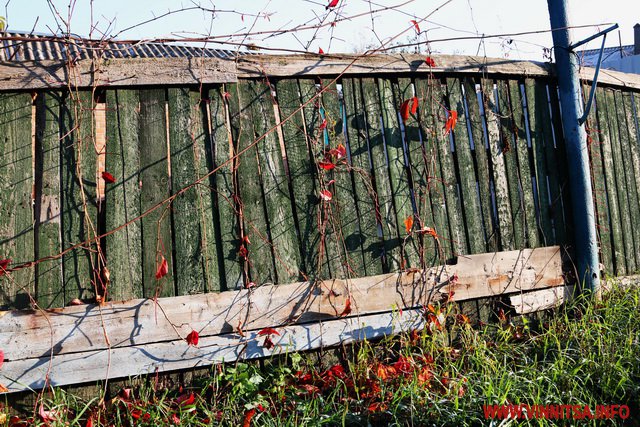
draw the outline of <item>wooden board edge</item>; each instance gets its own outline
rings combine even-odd
[[[574,290],[574,286],[569,285],[567,286],[561,286],[516,294],[509,297],[510,303],[514,308],[517,314],[528,314],[548,309],[555,308],[570,300]]]

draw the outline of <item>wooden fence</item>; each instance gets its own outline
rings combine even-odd
[[[0,317],[0,346],[8,358],[0,378],[10,391],[41,387],[46,378],[54,384],[76,383],[269,354],[271,349],[256,349],[256,332],[264,326],[288,326],[290,349],[306,349],[390,332],[399,321],[392,310],[407,309],[409,323],[422,324],[418,308],[439,292],[455,292],[459,300],[515,293],[510,302],[519,313],[546,307],[566,293],[558,247],[571,251],[573,236],[564,145],[556,84],[551,68],[540,64],[462,57],[434,57],[438,68],[430,69],[419,56],[293,58],[250,56],[233,65],[217,59],[185,64],[181,61],[112,61],[99,67],[81,63],[70,68],[38,63],[27,69],[0,65],[0,186],[0,261],[0,302],[9,312]],[[640,227],[639,78],[605,71],[587,126],[603,269],[615,275],[632,274],[639,264]],[[104,153],[96,151],[96,104],[105,103],[107,144]],[[199,349],[187,349],[183,339],[193,327],[205,340]],[[116,369],[111,357],[132,363]],[[102,303],[61,309],[69,303]],[[157,274],[167,260],[167,275]],[[107,181],[103,196],[99,180]]]

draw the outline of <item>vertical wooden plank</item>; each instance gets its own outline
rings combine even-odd
[[[533,193],[532,176],[527,139],[524,109],[524,100],[520,83],[516,81],[508,81],[510,96],[513,131],[515,135],[515,147],[512,147],[517,151],[519,180],[519,184],[522,192],[525,223],[524,233],[527,240],[527,247],[532,248],[540,246],[537,218]]]
[[[552,202],[551,206],[554,212],[558,217],[555,227],[556,232],[559,243],[566,245],[572,244],[574,235],[572,210],[569,191],[568,172],[568,162],[562,125],[558,90],[556,82],[550,82],[548,94],[550,102],[552,127],[554,136],[555,146],[555,159],[557,159],[557,171],[559,194]]]
[[[486,125],[488,144],[488,154],[491,161],[493,177],[496,209],[497,210],[498,232],[500,243],[500,248],[502,251],[515,249],[513,222],[505,157],[506,153],[504,149],[504,145],[500,133],[500,124],[501,118],[497,95],[497,90],[494,90],[494,84],[493,80],[483,80],[482,83],[483,114]]]
[[[13,264],[22,264],[33,260],[35,256],[34,241],[32,196],[33,182],[32,157],[32,123],[31,96],[27,93],[2,93],[0,97],[0,152],[2,156],[0,162],[0,259],[11,259]],[[29,294],[35,297],[35,276],[33,267],[0,275],[0,309],[5,310],[27,308],[30,303]]]
[[[256,146],[259,165],[259,171],[261,175],[269,229],[271,234],[271,242],[274,252],[277,283],[289,283],[300,279],[299,270],[300,261],[299,247],[293,215],[292,201],[290,196],[288,180],[283,152],[275,127],[276,123],[274,112],[274,99],[269,82],[252,82],[247,86],[254,101],[251,105],[253,117],[254,135],[258,137],[265,136]]]
[[[61,110],[63,102],[63,95],[59,92],[50,91],[39,95],[36,104],[36,118],[37,122],[35,172],[36,194],[35,209],[36,255],[37,259],[58,255],[61,251],[60,178],[61,144],[60,128],[61,124]],[[41,308],[52,308],[64,306],[65,300],[62,271],[62,262],[60,258],[56,258],[36,264],[36,299]]]
[[[368,127],[368,139],[374,177],[376,185],[377,209],[379,213],[384,243],[384,254],[385,258],[384,271],[398,271],[401,267],[401,240],[398,234],[397,221],[393,204],[393,195],[387,162],[381,118],[380,98],[376,81],[370,77],[362,80],[363,101]]]
[[[554,240],[554,235],[549,206],[549,192],[545,156],[545,148],[544,125],[546,118],[544,114],[546,110],[546,88],[541,80],[525,79],[525,87],[526,117],[528,120],[529,134],[534,162],[534,178],[536,183],[537,193],[537,215],[540,234],[540,242],[544,247],[553,244]],[[545,94],[544,98],[541,93]]]
[[[603,160],[601,153],[602,136],[597,124],[597,112],[601,109],[596,98],[585,124],[587,135],[587,143],[589,151],[590,165],[594,198],[594,203],[596,210],[597,226],[596,230],[600,247],[601,259],[606,271],[611,274],[615,273],[614,265],[612,255],[612,231],[609,219],[609,210],[607,202],[607,189],[605,183]],[[583,84],[583,94],[589,94],[590,86]]]
[[[172,194],[179,194],[172,202],[172,212],[174,228],[175,276],[177,295],[193,294],[220,290],[220,283],[215,236],[213,232],[213,219],[211,194],[208,178],[201,184],[193,186],[194,182],[198,181],[208,173],[207,156],[205,151],[206,137],[205,130],[207,125],[203,118],[200,94],[196,92],[190,92],[188,88],[169,88],[168,92],[170,156],[171,160],[171,182]]]
[[[105,230],[110,231],[139,217],[141,213],[139,138],[139,98],[137,90],[108,90],[106,94],[106,117],[107,139],[105,169],[115,177],[115,183],[105,185]],[[112,300],[123,300],[143,297],[142,244],[142,236],[141,221],[135,221],[123,229],[106,237],[106,249],[107,267],[110,273],[110,281],[108,292]]]
[[[518,166],[518,159],[516,145],[516,136],[515,132],[516,128],[510,102],[510,94],[508,81],[496,81],[498,95],[498,99],[501,148],[503,155],[508,184],[509,195],[511,210],[511,215],[513,222],[513,231],[514,249],[526,248],[526,230],[525,209],[523,193]]]
[[[436,233],[440,236],[439,241],[445,259],[468,253],[467,243],[462,216],[462,208],[449,136],[444,134],[442,130],[447,119],[445,108],[447,104],[446,95],[446,88],[440,80],[421,80],[415,80],[419,96],[426,99],[426,105],[421,117],[421,132],[425,140],[425,149],[431,156],[433,162],[432,175],[429,182]]]
[[[144,89],[139,92],[140,101],[139,128],[140,178],[140,194],[141,212],[143,213],[170,197],[170,181],[168,161],[166,110],[166,93],[164,89]],[[165,203],[162,207],[158,208],[146,215],[141,219],[143,259],[143,288],[145,297],[160,296],[175,296],[175,290],[173,270],[173,247],[170,212],[171,208]],[[158,282],[155,277],[157,269],[160,264],[161,256],[165,258],[168,264],[168,274]]]
[[[237,84],[223,85],[209,91],[210,134],[213,157],[213,167],[219,170],[211,177],[210,184],[215,190],[213,199],[217,209],[217,218],[214,214],[214,224],[218,239],[218,252],[221,282],[220,290],[233,290],[244,286],[243,267],[238,257],[240,246],[240,217],[237,211],[236,197],[237,193],[235,167],[238,161],[232,160],[236,152],[235,140],[229,115],[229,110],[226,103],[237,103]]]
[[[430,161],[420,136],[420,118],[424,115],[425,105],[429,100],[424,97],[420,97],[411,79],[407,78],[399,78],[399,85],[401,93],[400,99],[407,100],[415,96],[418,100],[419,104],[417,115],[411,117],[403,127],[404,132],[405,148],[407,155],[412,186],[415,212],[417,214],[415,230],[422,229],[427,226],[434,227],[434,220],[430,194]],[[420,258],[421,266],[428,267],[438,264],[439,260],[438,248],[434,240],[419,233],[415,233],[411,238],[416,240]]]
[[[410,184],[409,170],[405,165],[405,154],[400,121],[398,113],[400,106],[404,100],[401,96],[397,80],[382,78],[378,80],[378,89],[380,94],[381,108],[388,165],[393,209],[395,216],[391,215],[391,222],[395,217],[395,226],[400,246],[401,259],[400,264],[401,268],[419,267],[419,253],[418,240],[411,237],[406,238],[406,232],[403,222],[414,213]],[[407,123],[414,119],[410,117]]]
[[[614,91],[611,89],[604,90],[604,98],[607,110],[607,125],[609,128],[609,139],[611,146],[611,150],[613,157],[613,168],[615,179],[615,185],[617,192],[624,249],[624,256],[626,267],[626,272],[631,273],[635,272],[636,268],[634,249],[632,225],[627,184],[626,183],[625,171],[626,167],[622,153],[622,149],[620,143],[620,135],[619,131],[615,105]]]
[[[626,183],[632,234],[631,235],[633,243],[633,253],[635,257],[635,265],[640,267],[640,206],[638,200],[638,190],[636,184],[636,168],[631,148],[632,142],[630,138],[630,124],[627,119],[624,97],[622,91],[614,91],[614,99],[619,129],[621,153],[623,161],[622,165]]]
[[[355,188],[355,195],[360,227],[359,241],[363,252],[363,269],[365,275],[376,275],[382,273],[382,261],[383,243],[378,233],[378,224],[376,212],[376,200],[367,139],[367,129],[360,80],[358,79],[345,78],[342,81],[347,124],[348,140],[348,146]]]
[[[335,155],[330,154],[330,158],[336,165],[332,172],[335,180],[334,189],[335,189],[333,209],[334,219],[334,238],[336,242],[335,246],[339,249],[339,254],[344,254],[341,263],[342,270],[346,277],[361,277],[365,275],[362,249],[360,235],[360,226],[356,200],[351,172],[350,155],[340,159]],[[328,135],[329,153],[341,145],[345,148],[345,155],[348,146],[345,136],[345,127],[343,111],[343,103],[335,82],[322,94],[322,101],[327,122],[326,130]]]
[[[601,140],[601,153],[603,161],[608,210],[610,218],[610,222],[612,243],[612,256],[615,263],[615,275],[625,275],[627,271],[625,256],[625,247],[622,226],[621,212],[618,200],[618,192],[614,162],[613,147],[609,124],[608,104],[604,88],[597,88],[596,96],[597,104],[597,120],[599,133]]]
[[[487,251],[498,251],[498,246],[499,236],[493,212],[493,206],[491,194],[491,182],[492,180],[484,133],[483,123],[483,119],[481,115],[477,96],[476,83],[475,79],[469,77],[463,79],[464,95],[466,103],[466,107],[469,135],[473,142],[476,165],[477,165],[477,182],[484,229],[486,237]]]
[[[302,276],[312,280],[316,277],[320,246],[320,236],[318,226],[318,199],[315,180],[315,167],[312,162],[306,133],[305,118],[300,108],[302,104],[300,90],[304,91],[308,99],[316,93],[315,84],[310,80],[283,79],[277,82],[276,89],[281,121],[294,114],[291,118],[282,124],[282,129],[294,199],[297,226],[300,234],[300,268]],[[313,105],[307,107],[307,111],[314,109]],[[316,121],[312,116],[308,119]],[[314,116],[312,111],[309,115]]]
[[[555,90],[555,86],[549,84],[549,82],[539,81],[536,87],[536,110],[542,123],[544,143],[545,158],[548,182],[549,197],[547,201],[549,205],[549,214],[553,220],[554,241],[551,244],[567,244],[565,219],[563,213],[562,193],[563,193],[562,179],[563,175],[567,171],[561,171],[561,165],[566,162],[566,154],[557,147],[557,139],[562,137],[559,135],[554,135],[554,126],[552,112],[553,108],[551,104],[553,98],[549,96],[551,91]]]
[[[61,108],[61,135],[63,136],[61,148],[61,182],[62,208],[61,214],[62,246],[64,250],[81,242],[99,236],[97,209],[97,152],[95,148],[93,117],[93,94],[89,91],[74,92],[68,94]],[[79,247],[62,256],[63,276],[66,301],[75,298],[88,299],[97,292],[104,295],[104,285],[95,274],[98,270],[97,244],[93,243],[85,247]]]
[[[271,244],[271,237],[268,227],[266,207],[264,199],[262,178],[259,168],[257,145],[253,144],[256,136],[253,126],[253,122],[260,119],[254,117],[252,104],[258,102],[256,91],[251,87],[257,83],[244,81],[238,84],[239,111],[238,156],[238,172],[239,192],[244,235],[251,243],[247,246],[248,254],[247,261],[251,280],[260,284],[277,282],[276,269]]]
[[[469,137],[467,131],[467,122],[460,80],[450,77],[447,82],[450,109],[458,113],[458,121],[455,129],[451,132],[454,142],[454,148],[458,166],[460,183],[460,189],[462,196],[462,205],[470,254],[486,252],[486,243],[482,220],[482,213],[477,188],[477,182]]]

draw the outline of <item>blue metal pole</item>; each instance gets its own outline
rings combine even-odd
[[[575,235],[575,250],[578,278],[586,290],[598,293],[600,277],[593,198],[585,127],[578,122],[583,113],[583,105],[578,74],[579,68],[577,56],[571,50],[567,4],[567,0],[547,0],[551,24],[562,114],[562,120],[568,159],[568,170]]]

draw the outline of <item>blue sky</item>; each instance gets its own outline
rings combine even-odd
[[[292,27],[308,22],[319,22],[328,13],[327,23],[337,15],[350,16],[367,12],[371,4],[363,0],[341,0],[338,9],[327,13],[324,6],[329,0],[215,0],[176,1],[164,0],[94,0],[92,12],[89,0],[76,0],[71,19],[71,32],[84,36],[101,37],[103,33],[129,39],[184,36],[195,37],[211,34],[216,36],[237,34],[249,31],[266,31]],[[373,9],[404,3],[398,10],[377,13],[374,20],[368,15],[337,23],[335,27],[328,26],[318,31],[314,38],[314,30],[268,37],[264,36],[234,37],[230,40],[251,42],[263,46],[311,51],[316,53],[320,47],[326,52],[352,52],[371,46],[379,46],[378,38],[385,40],[411,27],[410,19],[420,20],[442,4],[445,0],[371,0]],[[453,0],[420,25],[422,32],[419,40],[457,37],[478,34],[491,34],[543,30],[549,28],[547,0]],[[515,59],[542,59],[543,48],[552,45],[550,33],[487,40],[483,45],[477,40],[432,43],[431,48],[434,52],[457,54],[477,54]],[[636,0],[570,0],[572,25],[603,24],[615,21],[620,24],[622,44],[633,44],[633,25],[640,20],[640,2]],[[58,30],[58,24],[64,25],[51,9],[46,0],[10,0],[4,12],[11,30],[34,30],[46,33]],[[222,10],[214,16],[209,12],[194,10],[173,14],[141,26],[122,32],[126,28],[167,12],[198,4],[205,8]],[[68,20],[69,0],[52,0],[63,20]],[[596,28],[574,30],[574,39],[585,37],[595,32]],[[405,42],[416,38],[416,31],[412,29],[395,40]],[[618,45],[618,33],[609,36],[608,46]],[[591,43],[588,48],[600,47],[597,41]]]

